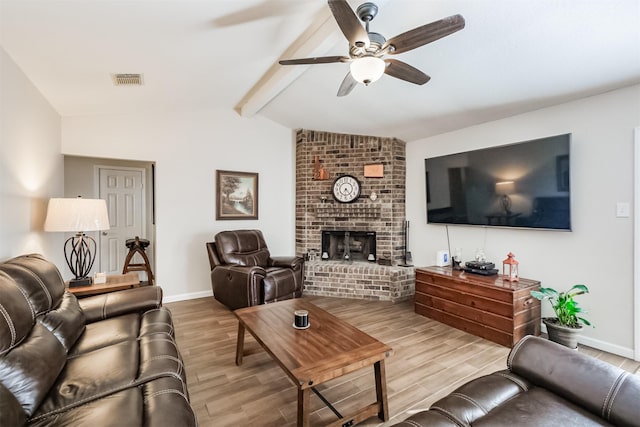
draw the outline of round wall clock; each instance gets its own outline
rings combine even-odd
[[[349,203],[357,200],[360,195],[361,190],[361,186],[359,181],[354,177],[350,175],[344,175],[339,177],[334,181],[333,186],[333,193],[334,197],[338,202],[345,203]]]

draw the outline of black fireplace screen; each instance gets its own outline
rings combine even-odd
[[[322,232],[322,247],[321,260],[365,261],[376,262],[376,232],[372,231],[344,231],[326,230]]]

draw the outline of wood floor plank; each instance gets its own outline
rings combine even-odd
[[[176,338],[185,363],[190,397],[201,427],[221,427],[243,425],[267,427],[296,426],[297,389],[281,369],[248,333],[245,338],[245,353],[242,366],[235,366],[236,337],[238,324],[232,312],[212,298],[211,297],[165,304],[173,313]],[[416,411],[426,409],[433,403],[469,380],[502,369],[506,369],[507,348],[416,314],[411,301],[394,304],[389,302],[369,301],[314,296],[308,298],[315,304],[392,347],[394,353],[386,360],[387,390],[391,420],[383,424],[376,417],[365,421],[362,426],[389,426],[406,418]],[[375,383],[372,369],[365,368],[320,385],[318,389],[340,410],[348,413],[352,409],[375,401]],[[311,392],[310,403],[311,426],[320,426],[335,421],[337,417]],[[640,363],[594,349],[580,347],[582,351],[634,373],[640,373]]]

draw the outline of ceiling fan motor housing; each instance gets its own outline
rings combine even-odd
[[[368,48],[357,46],[352,46],[350,50],[350,54],[352,58],[356,58],[361,57],[365,55],[371,55],[378,56],[381,52],[381,48],[386,42],[386,38],[380,34],[373,32],[369,32],[368,35],[370,40],[370,44]]]

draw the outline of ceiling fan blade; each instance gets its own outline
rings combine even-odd
[[[405,52],[442,38],[460,30],[465,27],[465,20],[461,15],[457,14],[445,18],[413,29],[387,40],[382,49],[389,48],[389,54],[397,54]]]
[[[384,73],[393,77],[419,85],[423,85],[429,81],[430,77],[421,71],[406,63],[395,59],[388,59],[384,61],[387,65]]]
[[[348,95],[353,89],[357,84],[358,82],[352,77],[351,72],[348,72],[343,81],[338,91],[337,96],[340,97]]]
[[[358,18],[346,0],[328,0],[328,4],[335,19],[338,25],[349,42],[351,46],[365,47],[369,47],[370,41],[367,32],[360,22]]]
[[[316,57],[296,59],[282,60],[279,61],[279,64],[284,65],[292,65],[315,64],[333,63],[340,62],[347,62],[351,61],[351,58],[343,56],[328,56],[326,57]]]

